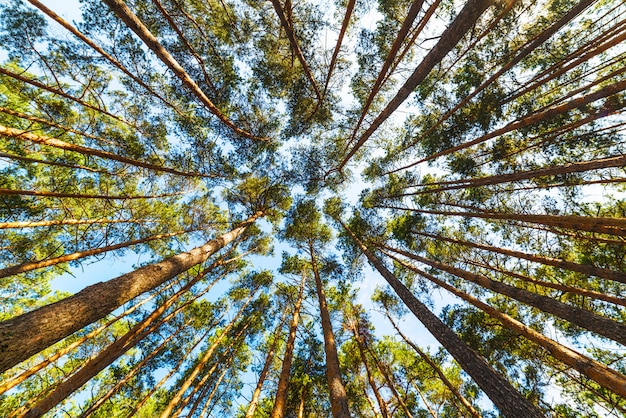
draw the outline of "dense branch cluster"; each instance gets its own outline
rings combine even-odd
[[[0,3],[0,416],[6,417],[333,417],[620,417],[626,415],[626,118],[626,3],[618,0],[437,0],[319,1],[269,0],[81,0],[74,10],[53,1],[7,0]]]

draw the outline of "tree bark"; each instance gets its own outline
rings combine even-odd
[[[436,372],[440,379],[474,418],[482,418],[476,409],[472,405],[449,380],[438,365],[424,352],[415,344],[402,333],[385,306],[385,313],[388,319],[396,331],[408,345],[414,349],[414,350],[423,360],[427,362],[432,369]]]
[[[549,297],[544,296],[503,283],[494,281],[486,277],[439,262],[422,257],[399,249],[384,246],[382,247],[414,260],[477,284],[485,288],[501,294],[566,320],[582,328],[620,343],[626,346],[626,325],[583,309],[557,301]],[[385,254],[390,255],[384,250]]]
[[[504,415],[509,417],[542,418],[543,414],[514,388],[504,377],[499,374],[479,355],[474,351],[447,326],[412,294],[354,234],[345,224],[341,223],[344,229],[365,255],[370,262],[386,280],[405,304],[426,327],[431,333],[457,361],[461,366],[473,379]]]
[[[249,139],[266,142],[269,139],[258,137],[237,127],[231,120],[218,109],[183,68],[175,59],[161,44],[157,39],[140,20],[128,7],[123,0],[102,0],[144,43],[181,81],[207,109],[236,134]]]
[[[352,323],[351,329],[353,333],[358,350],[363,364],[365,368],[369,384],[374,394],[376,399],[379,406],[380,411],[383,418],[390,418],[390,414],[386,403],[382,397],[371,372],[370,369],[362,339],[359,335],[357,328],[358,321],[354,320]]]
[[[454,216],[488,219],[506,220],[532,223],[581,231],[592,232],[621,236],[626,236],[626,218],[598,217],[591,217],[568,215],[555,215],[515,214],[491,212],[487,211],[479,212],[466,212],[446,211],[404,208],[396,206],[386,205],[379,205],[376,207],[428,214]]]
[[[160,262],[145,266],[106,282],[102,282],[89,286],[76,294],[62,300],[0,323],[0,350],[4,353],[0,360],[0,372],[4,371],[84,327],[104,317],[123,304],[139,295],[155,288],[170,279],[205,261],[209,257],[242,234],[262,213],[258,212],[243,223],[229,232],[208,242],[202,246],[166,259]]]
[[[171,416],[174,409],[180,402],[185,392],[192,384],[194,379],[200,372],[202,368],[211,358],[213,354],[232,327],[234,326],[243,313],[246,307],[252,300],[259,288],[258,286],[257,288],[253,290],[247,300],[241,307],[235,316],[224,329],[211,345],[204,353],[190,374],[180,386],[173,397],[168,404],[160,414],[160,418],[167,418]]]
[[[193,230],[188,230],[170,233],[154,235],[149,237],[143,238],[109,246],[82,251],[44,260],[26,263],[2,269],[0,269],[0,278],[2,278],[38,269],[76,260],[103,253],[119,249],[160,239],[167,238],[191,232]]]
[[[57,220],[27,221],[4,222],[0,222],[0,229],[32,228],[39,227],[44,227],[62,225],[83,225],[104,224],[127,223],[135,223],[139,224],[142,223],[155,222],[155,221],[144,219],[110,219],[100,218],[98,219],[61,219]]]
[[[293,351],[295,346],[296,334],[299,321],[299,315],[303,300],[306,277],[306,271],[303,272],[297,299],[295,303],[290,326],[289,334],[283,358],[282,367],[277,386],[274,404],[270,417],[273,418],[283,418],[285,415],[285,409],[287,401],[291,366],[293,358]]]
[[[394,111],[401,105],[416,88],[428,75],[432,70],[454,47],[475,24],[486,9],[494,3],[494,0],[469,0],[450,25],[445,30],[442,34],[437,44],[432,48],[398,92],[385,108],[375,119],[370,126],[363,134],[352,148],[341,161],[337,169],[342,170],[345,165],[359,149]]]
[[[427,273],[396,259],[404,266],[475,306],[500,322],[506,327],[518,333],[544,348],[556,358],[606,388],[621,396],[626,396],[626,377],[602,364],[546,337],[542,334],[500,311],[482,302],[476,298],[446,283]]]
[[[323,332],[325,356],[326,356],[326,372],[329,388],[330,401],[332,413],[334,418],[350,418],[348,403],[346,392],[341,379],[341,373],[337,351],[336,343],[334,337],[330,316],[327,305],[322,281],[318,271],[315,252],[311,242],[309,248],[313,273],[314,275],[320,310],[321,322]]]
[[[139,161],[109,152],[74,144],[68,143],[58,139],[46,136],[34,134],[28,131],[20,130],[0,125],[0,135],[20,140],[28,141],[39,144],[75,152],[85,155],[90,155],[111,160],[117,161],[122,163],[157,171],[183,176],[192,177],[198,177],[198,173],[189,173],[173,169]]]
[[[426,236],[431,238],[475,248],[492,252],[512,257],[518,258],[545,265],[556,267],[563,269],[588,275],[591,275],[605,279],[619,282],[626,283],[626,274],[621,272],[585,264],[580,264],[560,259],[525,253],[513,250],[481,244],[474,243],[467,241],[456,240],[438,235],[416,232],[416,234]]]

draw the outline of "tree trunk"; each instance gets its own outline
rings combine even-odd
[[[66,163],[55,161],[44,160],[40,159],[27,157],[3,152],[0,152],[0,158],[7,158],[13,160],[22,161],[30,163],[35,163],[39,164],[56,166],[88,171],[90,172],[102,174],[115,175],[114,173],[101,169],[94,168],[75,164]]]
[[[141,219],[117,219],[119,220],[101,218],[99,219],[61,219],[57,220],[27,221],[5,222],[0,222],[0,229],[31,228],[64,225],[82,225],[105,224],[128,223],[142,224],[156,221]]]
[[[453,21],[445,30],[440,37],[438,43],[431,49],[394,97],[372,123],[342,160],[337,169],[341,170],[345,165],[359,149],[394,111],[400,106],[433,69],[463,37],[475,24],[486,9],[494,3],[494,0],[469,0]]]
[[[349,0],[346,6],[346,10],[342,24],[329,66],[323,91],[321,97],[325,97],[329,84],[341,47],[343,39],[347,30],[356,2],[356,0]]]
[[[328,382],[331,408],[332,412],[334,418],[350,418],[348,403],[346,392],[341,380],[341,373],[335,340],[334,338],[330,316],[328,309],[322,282],[318,271],[315,252],[311,242],[309,246],[312,268],[315,280],[317,294],[319,303],[324,342],[324,346],[326,361],[326,374]]]
[[[280,341],[280,337],[286,318],[287,310],[284,310],[281,320],[273,334],[273,339],[265,359],[264,365],[259,375],[259,379],[258,380],[246,413],[245,418],[253,418],[261,393],[265,380],[271,368],[272,363],[274,359],[275,352]],[[280,380],[279,385],[280,387]]]
[[[354,140],[362,123],[365,118],[373,100],[382,85],[389,70],[393,62],[413,23],[422,7],[424,0],[414,0],[393,43],[390,48],[384,63],[377,77],[363,106],[360,117],[355,126],[350,139],[350,143]]]
[[[161,413],[160,418],[166,418],[170,417],[174,409],[181,400],[185,392],[191,385],[196,376],[199,374],[202,368],[211,358],[214,352],[243,313],[246,306],[251,302],[259,287],[258,287],[252,291],[249,297],[239,310],[234,318],[229,323],[215,340],[210,347],[203,355],[190,374],[180,386],[175,394],[168,404]]]
[[[390,414],[386,403],[382,397],[379,391],[375,381],[369,367],[365,350],[363,346],[363,342],[360,337],[357,330],[357,325],[353,324],[351,327],[360,356],[365,368],[369,384],[374,394],[376,399],[379,406],[380,411],[383,418],[390,418]],[[357,324],[359,322],[353,321]]]
[[[626,324],[622,324],[610,319],[580,308],[557,301],[549,297],[544,296],[503,283],[494,281],[486,277],[439,262],[415,255],[399,249],[383,246],[385,248],[414,260],[477,284],[484,288],[491,290],[566,320],[582,328],[620,343],[626,346]]]
[[[306,277],[306,272],[303,271],[297,300],[294,307],[290,329],[283,359],[281,371],[276,391],[274,406],[270,416],[272,418],[283,418],[285,415],[285,409],[287,401],[291,366],[293,358],[293,351],[295,346],[296,334],[299,321],[299,314],[303,300]]]
[[[492,246],[454,239],[438,235],[412,231],[414,234],[452,243],[480,249],[517,258],[523,259],[540,264],[556,267],[567,270],[577,272],[623,283],[626,283],[626,274],[621,272],[585,264],[580,264],[564,260],[520,252]],[[612,301],[615,304],[620,302]],[[622,246],[624,243],[620,243]]]
[[[144,43],[181,81],[205,107],[223,123],[234,132],[239,135],[246,138],[265,142],[269,139],[258,137],[237,127],[234,123],[217,108],[184,69],[166,49],[161,44],[157,39],[131,10],[127,6],[122,0],[102,0]]]
[[[27,131],[12,128],[0,125],[0,135],[20,140],[27,141],[56,148],[79,153],[85,155],[89,155],[111,160],[138,167],[149,169],[155,171],[164,172],[181,176],[198,177],[198,173],[189,173],[140,161],[109,152],[79,145],[72,144],[58,139],[42,135],[38,135]]]
[[[427,214],[467,217],[472,218],[507,220],[532,223],[581,231],[592,232],[622,236],[626,236],[626,218],[598,217],[592,217],[568,215],[552,215],[514,214],[491,212],[487,211],[479,212],[468,212],[446,211],[404,208],[395,206],[381,205],[376,207]]]
[[[117,308],[131,299],[155,288],[170,279],[205,261],[209,257],[242,234],[262,213],[258,212],[233,230],[194,249],[153,264],[145,266],[106,282],[102,282],[89,286],[76,294],[62,300],[0,323],[0,349],[3,353],[0,363],[0,372],[4,371],[84,327],[104,317]]]
[[[174,281],[162,289],[159,293],[155,293],[134,305],[119,315],[112,319],[70,344],[58,350],[52,355],[37,364],[22,372],[18,375],[0,385],[0,395],[26,380],[28,378],[78,347],[85,342],[94,338],[111,325],[122,318],[130,314],[146,303],[153,299],[163,291],[171,287],[174,283]]]
[[[170,233],[154,235],[149,237],[125,242],[104,247],[81,251],[57,257],[44,260],[26,263],[2,269],[0,269],[0,278],[2,278],[38,269],[72,261],[107,252],[129,247],[135,245],[192,232],[194,230],[187,230]]]
[[[32,418],[41,416],[67,397],[133,347],[143,339],[167,322],[196,300],[205,295],[222,276],[218,276],[212,283],[199,293],[183,303],[173,311],[160,320],[157,324],[152,325],[162,314],[185,294],[208,273],[221,264],[221,259],[200,273],[193,279],[188,282],[179,290],[162,304],[125,334],[97,354],[95,358],[90,359],[81,369],[66,380],[55,387],[54,391],[48,395],[25,414],[23,418]]]
[[[472,378],[505,416],[531,418],[542,418],[543,414],[514,388],[504,377],[499,374],[480,356],[474,351],[410,292],[354,234],[345,224],[341,223],[342,226],[376,269],[387,281],[404,303]]]
[[[321,102],[322,96],[318,85],[300,48],[294,32],[284,12],[279,0],[271,0],[273,6],[280,20],[282,26],[286,33],[292,48],[298,59],[306,76],[309,80],[317,98],[318,102]]]
[[[404,416],[408,418],[413,418],[413,417],[404,400],[400,394],[397,390],[395,380],[392,373],[386,364],[383,364],[376,354],[366,345],[366,349],[370,352],[373,359],[377,367],[385,380],[386,383],[393,395],[397,400],[401,407],[404,412]]]
[[[401,337],[423,360],[427,362],[432,369],[436,372],[440,379],[466,409],[472,417],[477,418],[483,418],[479,413],[472,405],[460,392],[457,387],[453,385],[440,368],[432,359],[415,344],[402,333],[397,325],[393,320],[389,312],[385,306],[385,313],[391,324]]]
[[[621,396],[626,396],[626,376],[621,374],[594,360],[558,343],[500,311],[482,302],[476,298],[444,282],[429,274],[398,260],[401,264],[480,309],[500,322],[506,327],[516,332],[544,348],[556,358],[606,388]]]

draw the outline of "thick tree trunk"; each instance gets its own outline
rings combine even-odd
[[[410,292],[356,236],[346,225],[341,223],[345,230],[380,274],[384,277],[404,303],[431,333],[456,360],[461,366],[475,381],[501,412],[506,417],[543,418],[543,414],[517,391],[504,377],[499,374],[479,355],[474,351]]]
[[[196,282],[192,280],[174,295],[157,308],[125,334],[100,352],[66,380],[57,385],[54,390],[37,403],[24,414],[19,414],[19,418],[35,418],[40,417],[77,390],[133,347],[143,339],[174,317],[192,302],[204,294],[208,289],[187,301],[153,325],[165,311],[175,303]],[[204,274],[197,276],[197,282]]]
[[[334,418],[350,418],[348,403],[346,392],[341,379],[341,373],[336,345],[322,281],[318,271],[315,251],[311,242],[309,248],[313,273],[314,275],[320,310],[321,322],[323,333],[326,362],[326,372],[329,388],[330,401],[332,413]]]
[[[175,236],[191,232],[193,230],[187,230],[170,233],[154,235],[149,237],[125,242],[104,247],[81,251],[53,258],[21,264],[16,266],[8,267],[0,270],[0,278],[2,278],[42,268],[77,260],[91,256],[132,246],[152,241]]]
[[[249,139],[261,141],[268,141],[268,139],[258,137],[237,127],[233,122],[218,109],[183,68],[175,59],[161,44],[157,39],[140,20],[126,5],[122,0],[102,0],[144,43],[181,81],[207,109],[236,134]]]
[[[290,326],[289,334],[283,358],[282,367],[277,386],[274,404],[270,417],[273,418],[284,418],[288,392],[291,367],[293,356],[293,351],[295,346],[296,334],[299,321],[299,315],[303,300],[304,294],[305,282],[307,276],[305,270],[303,272],[297,299],[295,303]]]
[[[20,130],[0,125],[0,136],[5,136],[16,139],[31,142],[56,148],[79,153],[85,155],[89,155],[116,161],[127,164],[156,171],[169,173],[182,176],[195,177],[200,176],[196,173],[190,173],[139,161],[109,152],[70,143],[51,137],[41,135],[37,135],[28,131]]]
[[[427,76],[432,70],[454,47],[475,24],[486,9],[494,3],[494,0],[469,0],[453,21],[445,30],[440,37],[438,43],[431,49],[394,97],[372,123],[342,160],[337,169],[341,170],[358,150],[382,124],[408,97]]]
[[[156,287],[202,262],[243,233],[263,213],[259,212],[231,231],[192,250],[140,268],[111,280],[91,285],[74,295],[62,300],[0,323],[0,350],[3,354],[0,360],[0,372],[4,371],[84,327],[104,317],[126,302]]]
[[[94,338],[107,328],[114,323],[130,314],[146,303],[153,299],[158,295],[175,284],[177,282],[172,282],[158,292],[153,294],[132,306],[119,315],[115,317],[68,345],[58,350],[51,356],[22,372],[18,375],[6,381],[0,385],[0,396],[4,393],[27,379],[63,356],[69,353],[82,344],[87,341]]]
[[[525,337],[547,350],[556,358],[606,388],[621,396],[626,396],[626,377],[602,364],[548,338],[540,333],[498,310],[482,302],[476,298],[446,283],[427,273],[396,259],[404,266],[424,277],[441,287],[475,306],[499,321],[506,327]]]
[[[414,260],[477,284],[484,288],[488,289],[534,307],[540,310],[554,315],[580,327],[620,343],[626,346],[626,325],[583,309],[557,301],[549,297],[544,296],[503,283],[494,281],[486,277],[439,262],[428,259],[399,249],[384,246],[382,247]]]

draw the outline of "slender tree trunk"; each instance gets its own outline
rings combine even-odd
[[[500,322],[506,327],[516,332],[544,348],[556,358],[606,388],[621,396],[626,396],[626,376],[621,374],[594,360],[558,343],[500,311],[482,302],[476,298],[444,282],[429,274],[399,260],[401,264],[480,309]]]
[[[402,333],[385,306],[385,314],[396,331],[407,344],[414,349],[414,350],[423,360],[427,362],[432,369],[436,372],[440,379],[466,409],[473,418],[483,418],[479,413],[472,405],[460,392],[456,386],[452,384],[437,364],[424,352],[415,344]]]
[[[302,388],[301,390],[299,406],[298,407],[298,411],[297,418],[304,418],[305,408],[305,400],[308,389],[308,385],[306,383]]]
[[[171,233],[154,235],[149,237],[139,239],[125,242],[104,247],[81,251],[49,259],[21,264],[16,266],[8,267],[0,270],[0,278],[2,278],[38,269],[85,258],[91,256],[108,252],[152,241],[175,236],[191,232],[194,230],[186,230]]]
[[[192,250],[140,268],[111,280],[91,285],[74,295],[62,300],[0,323],[0,349],[3,353],[0,363],[0,372],[8,369],[87,325],[101,319],[120,306],[135,297],[155,288],[165,282],[199,264],[242,234],[262,213],[258,212],[233,230]]]
[[[626,80],[622,80],[606,86],[599,90],[589,94],[539,112],[533,113],[514,121],[503,127],[481,136],[475,139],[430,155],[412,164],[415,165],[436,159],[487,141],[510,132],[527,127],[539,122],[546,121],[575,109],[583,107],[593,102],[618,94],[626,89]]]
[[[190,173],[139,161],[109,152],[70,143],[54,138],[42,135],[35,134],[28,131],[20,130],[0,125],[0,135],[19,140],[35,143],[69,151],[77,152],[81,154],[94,156],[127,164],[138,167],[149,169],[155,171],[164,172],[177,175],[191,177],[198,177],[198,173]]]
[[[412,385],[416,391],[429,412],[433,418],[438,418],[437,414],[430,405],[422,392],[418,386],[413,382],[412,381]]]
[[[204,106],[224,124],[238,135],[249,139],[267,142],[269,139],[258,137],[237,127],[233,122],[218,109],[183,68],[139,19],[128,7],[123,0],[102,0],[144,43],[181,81]]]
[[[363,106],[360,117],[355,126],[350,139],[350,143],[354,140],[362,123],[364,120],[374,98],[380,89],[391,66],[414,21],[422,7],[424,0],[414,0],[393,43],[390,48],[384,63],[377,77]]]
[[[35,163],[69,168],[97,173],[111,175],[115,174],[105,170],[74,164],[64,163],[62,162],[45,160],[17,155],[3,152],[0,152],[0,158],[7,158],[13,160],[22,161],[30,163]]]
[[[482,287],[501,294],[566,320],[582,328],[620,343],[626,346],[626,324],[622,324],[608,318],[580,308],[557,301],[549,297],[539,295],[529,291],[511,286],[504,283],[494,281],[484,276],[463,270],[449,265],[412,254],[402,250],[384,246],[387,249],[422,263],[477,284]]]
[[[386,364],[383,364],[376,354],[366,345],[366,349],[370,352],[373,359],[377,367],[383,376],[388,387],[394,396],[397,400],[404,413],[407,418],[413,418],[411,413],[403,398],[397,390],[395,380],[392,371],[388,368]]]
[[[510,174],[502,174],[491,176],[463,179],[436,183],[432,185],[440,185],[440,187],[430,188],[432,184],[424,184],[425,189],[414,192],[403,193],[393,197],[401,197],[435,193],[444,191],[469,188],[521,181],[540,177],[582,172],[617,167],[622,167],[626,165],[626,156],[617,156],[601,159],[565,164],[560,166],[548,167],[534,170],[517,172]]]
[[[480,356],[474,351],[410,292],[354,234],[345,224],[341,223],[342,226],[376,269],[387,281],[405,304],[426,327],[431,333],[457,361],[465,371],[469,374],[496,406],[505,416],[531,418],[542,418],[543,414],[514,388],[504,377],[499,374]]]
[[[585,264],[581,264],[570,262],[565,260],[525,253],[513,250],[465,241],[457,240],[437,235],[418,232],[414,232],[418,235],[426,236],[435,239],[488,251],[508,256],[522,259],[541,264],[555,267],[588,275],[591,275],[605,279],[619,282],[626,283],[626,274],[621,272]]]
[[[37,0],[27,0],[33,5],[59,24],[98,53],[148,92],[161,101],[181,116],[186,118],[187,116],[176,106],[165,98],[142,80],[131,72],[112,56],[105,51],[94,42],[83,34],[53,11]]]
[[[479,267],[488,269],[522,281],[543,287],[562,291],[563,292],[599,300],[626,307],[626,299],[617,297],[600,292],[555,283],[542,281],[513,272],[474,261],[475,260],[466,260],[464,259],[459,261]]]
[[[303,300],[304,294],[305,282],[307,276],[305,270],[303,272],[297,299],[295,303],[290,326],[289,334],[283,358],[282,366],[276,391],[274,405],[270,417],[273,418],[283,418],[285,415],[285,409],[287,401],[291,366],[293,358],[293,352],[295,344],[297,329],[299,322],[299,315]]]
[[[330,81],[341,48],[342,42],[350,22],[351,17],[357,0],[349,0],[346,6],[346,10],[342,24],[331,60],[328,71],[323,91],[321,96],[325,98]]]
[[[511,69],[534,50],[546,41],[560,29],[597,0],[582,0],[551,26],[532,39],[520,48],[519,53],[499,70],[491,76],[466,97],[458,104],[448,111],[433,125],[420,135],[419,140],[420,140],[431,133],[444,122],[448,119],[475,97],[488,86],[498,79],[502,75]],[[384,174],[391,174],[411,167],[417,164],[413,164],[389,171]]]
[[[188,193],[187,191],[176,192],[172,193],[156,195],[109,195],[91,194],[69,193],[56,192],[32,190],[19,190],[0,188],[0,195],[38,196],[47,197],[65,198],[84,199],[122,200],[151,199],[158,199],[182,195]]]
[[[322,96],[320,89],[300,48],[294,32],[280,3],[279,0],[271,0],[273,6],[280,20],[282,26],[286,33],[292,48],[298,59],[306,76],[309,80],[317,98],[318,102],[321,102]]]
[[[197,347],[209,334],[210,330],[208,330],[193,344],[192,344],[185,354],[181,356],[176,365],[155,385],[149,391],[133,408],[126,416],[126,418],[129,418],[135,415],[154,393],[170,379],[174,374],[182,365],[185,360],[186,360]]]
[[[365,350],[363,346],[363,342],[358,332],[357,327],[358,322],[355,319],[352,323],[351,329],[353,333],[357,347],[358,348],[362,363],[363,363],[365,368],[369,384],[374,394],[376,399],[379,406],[380,411],[383,418],[390,418],[390,414],[386,403],[380,393],[377,386],[370,369],[367,358]]]
[[[338,170],[342,170],[345,165],[359,149],[394,111],[401,105],[416,88],[428,75],[432,70],[436,66],[476,23],[484,11],[495,2],[493,0],[469,0],[453,21],[445,30],[440,37],[438,43],[431,49],[395,96],[375,119],[370,126],[363,134],[349,152],[344,157],[337,168]]]
[[[122,379],[118,380],[111,388],[84,411],[80,414],[79,418],[85,418],[91,415],[101,406],[114,395],[116,394],[118,390],[133,378],[141,369],[144,366],[161,352],[171,340],[175,338],[183,329],[192,322],[189,320],[180,327],[163,341],[139,362],[132,367],[132,369],[127,372]]]
[[[348,403],[346,392],[341,379],[341,373],[337,351],[336,343],[334,338],[330,316],[328,309],[323,286],[317,265],[315,251],[311,242],[309,246],[312,268],[315,280],[317,294],[319,303],[324,342],[324,347],[326,359],[326,372],[329,388],[330,401],[332,413],[334,418],[350,418]]]
[[[101,113],[114,119],[133,128],[137,128],[133,124],[106,110],[90,104],[79,98],[73,96],[59,89],[55,89],[40,82],[23,76],[13,72],[5,68],[0,67],[0,74],[7,76],[51,93],[65,98],[78,104],[84,107],[95,111]]]
[[[568,215],[539,215],[517,214],[499,213],[486,211],[480,212],[466,212],[413,209],[387,205],[378,205],[377,207],[389,209],[401,210],[419,213],[428,214],[488,219],[507,220],[532,223],[581,231],[592,232],[622,236],[626,236],[626,218],[598,217],[592,217]]]
[[[258,380],[246,413],[245,418],[253,418],[261,393],[264,382],[271,368],[272,363],[274,359],[275,352],[280,341],[280,337],[286,318],[287,310],[284,310],[281,320],[273,334],[273,339],[265,359],[264,365],[259,375],[259,379]],[[290,336],[291,338],[291,331]],[[280,380],[279,385],[280,387]]]
[[[156,221],[144,219],[109,219],[102,218],[98,219],[61,219],[57,220],[27,221],[5,222],[0,222],[0,229],[8,229],[27,228],[44,227],[62,225],[82,225],[105,224],[128,223],[143,224]]]
[[[184,394],[192,384],[194,379],[200,372],[202,368],[211,358],[213,354],[232,327],[234,326],[243,313],[246,306],[251,302],[259,287],[258,287],[252,291],[249,297],[239,310],[236,315],[215,340],[210,347],[203,355],[190,374],[180,386],[175,394],[168,404],[161,413],[160,418],[166,418],[170,417],[174,409],[182,399]]]

